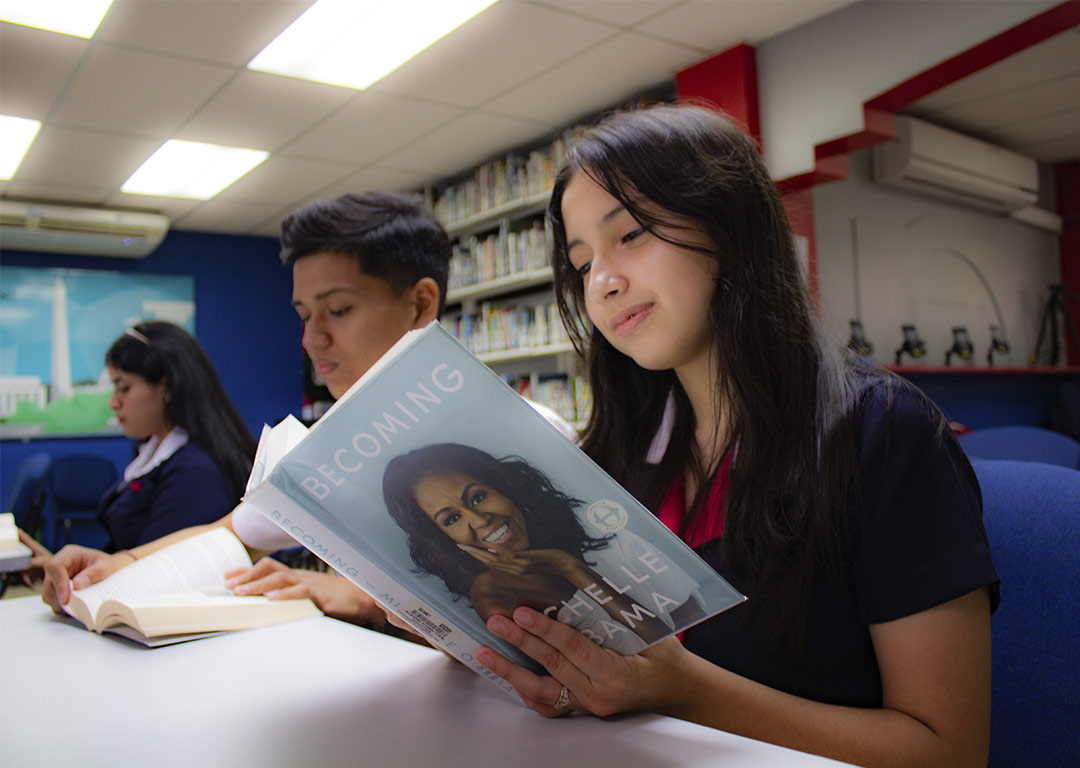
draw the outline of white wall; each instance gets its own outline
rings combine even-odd
[[[878,185],[869,180],[869,150],[850,155],[851,178],[813,188],[815,233],[822,306],[828,327],[841,339],[849,337],[849,320],[860,315],[877,361],[892,364],[895,350],[902,343],[901,324],[914,322],[927,345],[927,354],[919,364],[943,365],[945,351],[952,346],[952,326],[966,325],[975,348],[974,364],[984,365],[990,339],[989,324],[999,325],[997,302],[1011,349],[1008,355],[995,358],[995,366],[1024,366],[1033,352],[1049,283],[1061,282],[1057,235],[999,216]]]
[[[864,129],[862,103],[923,71],[1057,4],[1057,0],[863,0],[759,44],[756,49],[763,149],[772,177],[778,180],[813,170],[813,146]]]

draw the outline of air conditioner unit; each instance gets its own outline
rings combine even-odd
[[[149,254],[162,242],[169,228],[169,219],[162,214],[72,207],[5,200],[0,200],[0,248],[7,250],[26,250],[101,256],[140,258]]]
[[[1038,168],[1035,160],[978,139],[914,118],[898,115],[895,119],[896,141],[876,145],[872,150],[871,166],[873,180],[888,186],[945,198],[955,202],[999,212],[1006,212],[1034,204],[1038,197]]]

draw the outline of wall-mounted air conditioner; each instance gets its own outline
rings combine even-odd
[[[1000,212],[1007,212],[1035,204],[1038,197],[1038,166],[1035,160],[975,138],[914,118],[898,115],[895,120],[896,140],[878,145],[872,148],[871,165],[873,179],[881,184],[944,198],[959,203]]]
[[[6,200],[0,200],[0,248],[7,250],[24,250],[102,256],[140,258],[146,256],[162,242],[169,228],[169,219],[161,214],[73,207]]]

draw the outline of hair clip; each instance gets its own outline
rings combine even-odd
[[[133,337],[140,341],[147,346],[151,346],[149,339],[143,334],[133,328],[129,328],[125,330],[125,334]]]

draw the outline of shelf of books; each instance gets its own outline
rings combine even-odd
[[[549,145],[526,153],[516,151],[483,165],[466,178],[441,190],[433,208],[453,241],[444,326],[473,353],[525,397],[548,406],[577,427],[587,418],[589,397],[576,354],[560,321],[551,290],[550,243],[543,218],[556,170],[564,158],[569,132]]]

